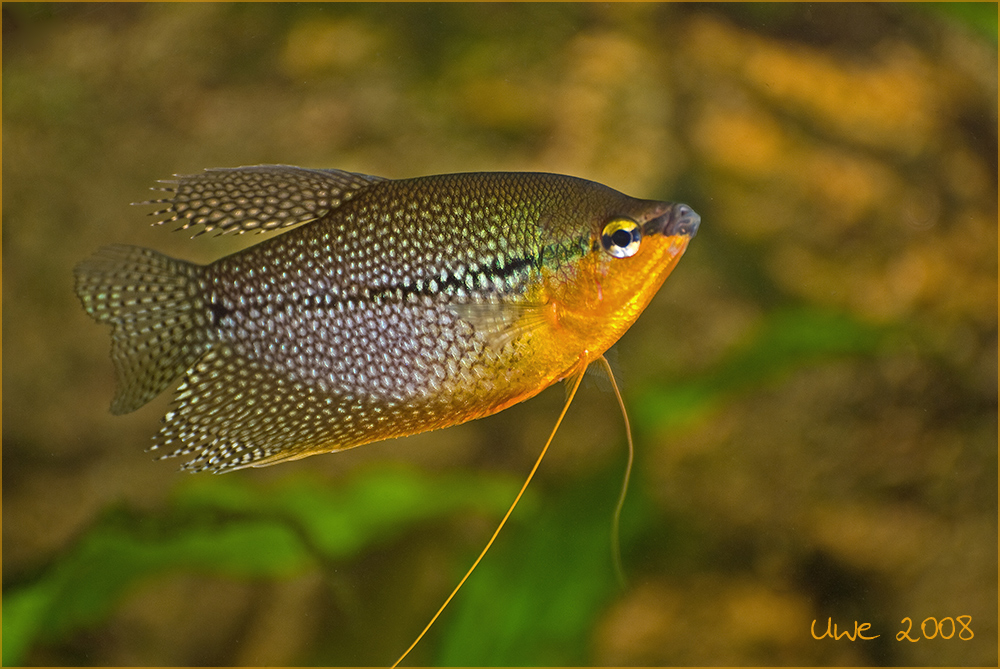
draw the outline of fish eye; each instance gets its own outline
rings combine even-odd
[[[623,218],[616,218],[607,223],[602,232],[601,241],[604,250],[614,257],[619,258],[630,257],[638,251],[641,241],[641,228],[634,220]]]

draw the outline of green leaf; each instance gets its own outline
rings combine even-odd
[[[36,581],[13,589],[4,595],[3,630],[4,634],[3,659],[5,665],[20,663],[27,648],[36,636],[56,638],[76,628],[98,622],[107,616],[127,589],[137,581],[153,573],[180,568],[246,576],[276,576],[294,573],[310,561],[310,556],[291,528],[267,520],[244,520],[221,524],[193,519],[179,528],[164,519],[144,520],[132,514],[116,513],[94,528],[66,555]]]
[[[518,485],[507,477],[428,476],[412,471],[398,469],[370,471],[337,488],[315,478],[287,479],[272,487],[260,487],[241,477],[200,477],[180,487],[169,507],[159,514],[144,514],[122,509],[111,511],[36,578],[5,588],[3,603],[3,665],[20,665],[36,640],[56,640],[77,629],[98,623],[109,615],[125,593],[143,579],[178,570],[243,577],[284,578],[314,567],[318,560],[350,557],[375,542],[390,538],[413,523],[467,509],[498,514],[506,510]]]
[[[998,4],[994,2],[930,2],[928,3],[916,3],[915,7],[945,16],[965,25],[981,35],[990,39],[996,45],[998,38]]]
[[[439,644],[435,654],[435,663],[444,666],[561,666],[586,664],[589,634],[601,612],[618,591],[611,555],[611,516],[621,483],[621,471],[613,469],[588,480],[578,481],[570,488],[546,496],[545,503],[533,509],[518,509],[515,513],[517,523],[487,555],[442,618]],[[624,542],[635,527],[634,518],[623,524]]]
[[[698,378],[652,389],[640,394],[636,406],[637,425],[643,428],[664,429],[677,427],[694,421],[713,410],[734,393],[780,378],[796,368],[823,359],[842,356],[874,354],[886,334],[885,329],[865,324],[842,314],[810,309],[777,311],[769,317],[748,343],[726,358],[714,369],[702,374]]]

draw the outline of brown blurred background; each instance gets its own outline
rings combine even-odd
[[[260,238],[198,238],[150,227],[139,206],[156,180],[205,168],[267,163],[340,168],[391,177],[478,170],[543,170],[594,179],[636,197],[684,200],[703,216],[702,229],[671,278],[614,353],[635,429],[637,460],[622,525],[627,588],[616,588],[608,554],[610,517],[624,464],[624,437],[614,397],[598,382],[585,387],[533,484],[532,495],[465,589],[410,659],[418,664],[815,664],[993,665],[997,664],[997,5],[817,4],[355,4],[3,4],[3,351],[3,557],[5,662],[32,664],[386,664],[394,660],[429,618],[482,546],[544,441],[564,397],[559,388],[495,417],[449,430],[226,477],[189,476],[143,452],[170,397],[121,418],[107,412],[114,387],[107,331],[87,319],[72,293],[72,266],[102,244],[129,242],[205,263]],[[493,507],[430,513],[333,557],[310,541],[289,539],[288,568],[228,568],[230,557],[178,549],[210,512],[213,532],[275,518],[274,490],[302,490],[306,512],[321,508],[322,490],[367,490],[345,518],[401,505],[372,487],[382,471],[405,473],[436,488],[488,481],[502,487]],[[905,623],[968,615],[974,638],[896,640]],[[868,621],[875,641],[814,640],[830,618],[842,629]],[[108,560],[152,545],[134,575]],[[254,538],[231,553],[265,556],[276,544]],[[236,490],[254,504],[219,503]],[[192,512],[192,490],[213,502]],[[94,548],[113,528],[121,543]]]

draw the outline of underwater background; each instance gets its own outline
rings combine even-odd
[[[702,215],[702,227],[677,269],[613,352],[638,450],[620,535],[627,585],[618,587],[611,560],[611,517],[624,472],[626,439],[614,396],[599,379],[584,385],[528,493],[484,561],[406,662],[429,665],[997,665],[997,4],[3,4],[3,661],[5,665],[386,665],[395,660],[430,618],[481,549],[523,480],[558,415],[565,393],[558,387],[498,415],[451,429],[224,476],[184,474],[144,452],[171,398],[169,393],[127,417],[108,414],[114,381],[106,329],[89,321],[73,294],[72,265],[107,243],[137,244],[203,263],[263,239],[171,233],[129,203],[147,199],[156,180],[216,167],[271,163],[331,167],[394,178],[460,171],[539,170],[590,178],[636,197],[684,201]],[[818,638],[834,623],[840,634],[868,622],[871,640]]]

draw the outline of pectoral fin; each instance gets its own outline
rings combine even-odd
[[[456,303],[450,305],[450,309],[460,318],[472,325],[476,332],[484,336],[489,346],[495,350],[499,350],[519,337],[545,325],[547,321],[547,304],[537,304],[508,303],[500,301]]]

